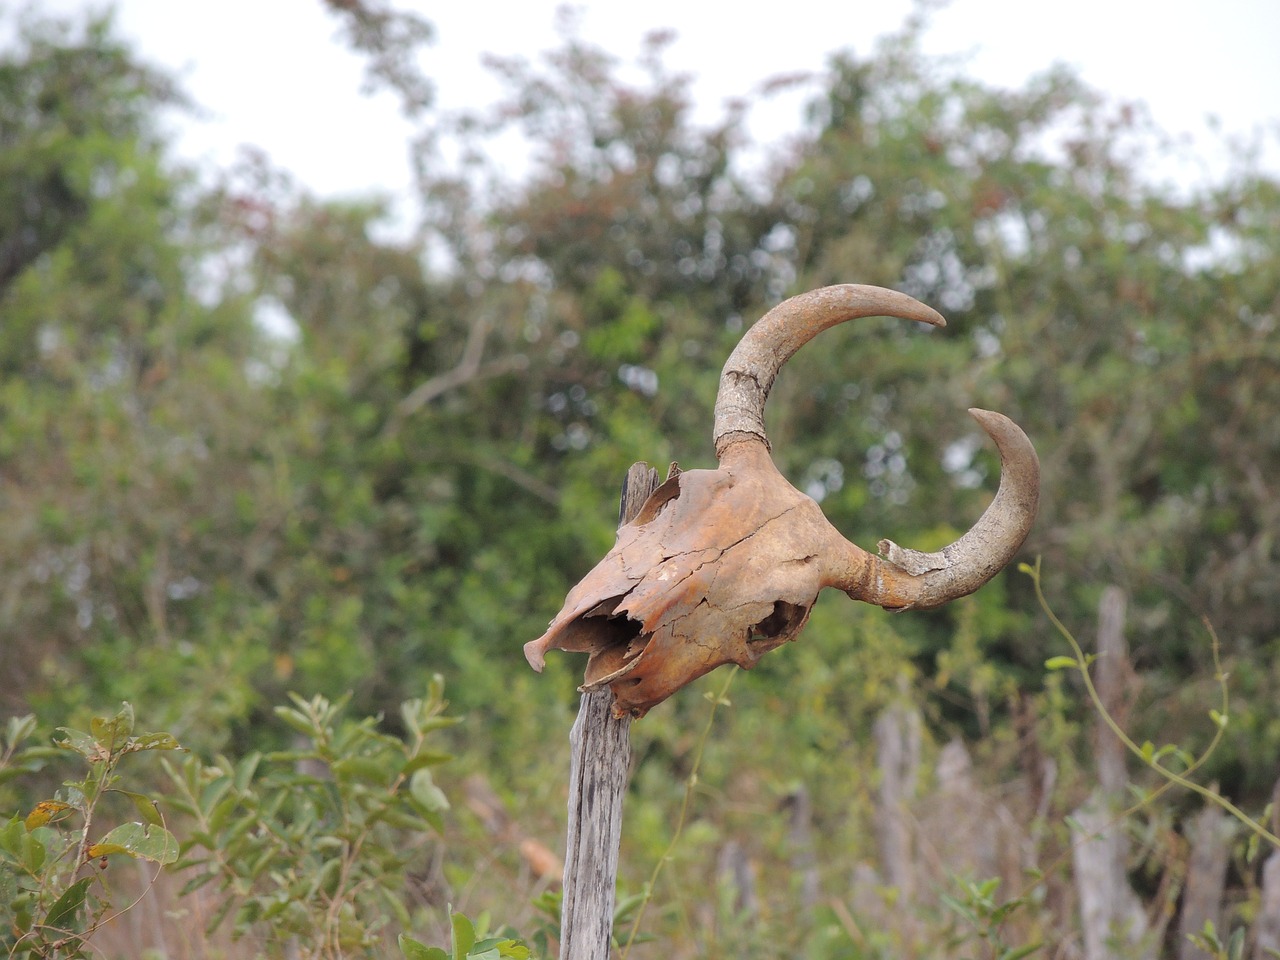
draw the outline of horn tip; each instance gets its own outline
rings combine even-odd
[[[1030,441],[1023,430],[1016,422],[1006,415],[998,412],[975,407],[969,408],[968,412],[998,444],[1004,438],[1030,446]]]
[[[1005,429],[1009,425],[1016,426],[1012,420],[999,412],[973,407],[967,411],[988,433],[994,435],[994,431]]]

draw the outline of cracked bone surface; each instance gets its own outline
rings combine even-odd
[[[903,294],[875,286],[841,285],[814,290],[781,303],[753,325],[725,364],[716,405],[714,435],[719,469],[686,471],[670,478],[651,495],[634,520],[620,528],[614,548],[572,589],[544,636],[525,645],[526,658],[539,671],[550,648],[589,654],[583,691],[609,686],[615,695],[615,712],[639,716],[693,680],[727,662],[750,668],[763,654],[798,636],[822,587],[837,587],[853,598],[894,610],[933,607],[977,590],[1011,560],[1031,528],[1038,500],[1039,466],[1033,446],[1019,427],[1000,413],[970,411],[996,443],[1002,462],[1000,487],[990,507],[964,536],[939,552],[924,554],[882,540],[878,557],[845,540],[826,519],[816,502],[790,485],[774,466],[764,430],[764,403],[780,368],[805,342],[831,326],[858,317],[889,315],[944,326],[936,311]]]

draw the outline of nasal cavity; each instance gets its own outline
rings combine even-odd
[[[641,632],[641,624],[624,616],[612,616],[599,623],[596,643],[592,645],[584,680],[589,685],[621,669],[642,652],[651,636]]]

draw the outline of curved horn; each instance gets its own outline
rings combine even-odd
[[[977,590],[1009,562],[1025,540],[1036,515],[1039,492],[1039,461],[1031,442],[1015,422],[996,412],[973,409],[969,411],[995,442],[1001,457],[1001,481],[995,498],[978,522],[960,539],[934,554],[905,549],[886,539],[879,543],[880,556],[873,555],[839,537],[836,556],[827,558],[827,584],[842,589],[852,597],[893,610],[934,607]],[[841,285],[823,288],[791,298],[771,310],[749,330],[725,364],[716,403],[714,438],[717,456],[722,462],[732,446],[747,441],[768,447],[763,418],[764,403],[780,368],[799,348],[823,330],[850,319],[884,314],[944,326],[946,321],[932,309],[899,292],[865,285]]]
[[[1028,437],[1016,423],[1000,413],[974,408],[969,412],[995,442],[1001,458],[1001,477],[996,496],[976,524],[957,541],[932,554],[901,547],[887,539],[878,542],[879,556],[872,556],[850,542],[845,557],[831,568],[830,584],[846,591],[853,598],[894,610],[931,608],[976,591],[1009,563],[1028,535],[1037,513],[1040,469],[1038,457]]]
[[[903,293],[875,286],[846,284],[820,288],[791,298],[774,307],[752,326],[729,357],[723,369],[715,407],[713,436],[718,460],[733,443],[753,439],[769,447],[764,424],[764,406],[780,367],[817,334],[844,321],[873,316],[893,316],[945,327],[945,319],[933,309]]]

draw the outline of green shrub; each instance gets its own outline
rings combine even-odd
[[[24,745],[35,734],[35,720],[29,716],[9,720],[0,759],[0,782],[40,769],[46,762],[72,752],[83,759],[88,771],[82,779],[65,781],[52,797],[36,802],[25,816],[15,813],[0,828],[0,943],[10,956],[73,958],[88,956],[89,941],[102,924],[130,908],[117,908],[106,873],[112,858],[126,858],[156,863],[157,871],[178,858],[178,842],[167,828],[159,806],[149,795],[121,788],[117,769],[124,757],[139,752],[180,750],[178,742],[168,733],[134,734],[134,713],[127,701],[115,716],[93,718],[88,732],[63,727],[52,748]],[[126,801],[139,818],[104,830],[111,800]]]
[[[343,719],[347,698],[332,702],[318,695],[308,700],[291,693],[292,706],[276,708],[276,716],[299,736],[296,749],[264,755],[253,753],[235,762],[221,757],[208,764],[193,756],[181,765],[165,764],[174,790],[169,802],[183,817],[180,870],[191,875],[182,894],[211,885],[220,903],[209,924],[211,931],[230,917],[235,937],[258,935],[273,943],[291,941],[300,957],[374,956],[382,954],[391,920],[406,929],[413,924],[404,889],[410,869],[423,864],[449,803],[432,776],[431,768],[451,758],[430,745],[433,733],[458,721],[444,715],[443,680],[436,676],[425,699],[406,700],[398,713],[404,732],[397,737],[380,730],[379,718]]]

